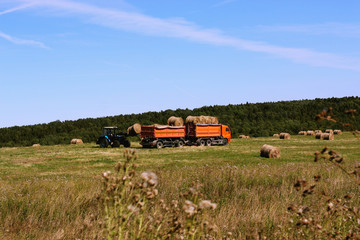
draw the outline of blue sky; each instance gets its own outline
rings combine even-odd
[[[181,108],[194,108],[212,105],[241,104],[241,103],[351,96],[360,96],[360,0],[338,1],[327,0],[311,1],[197,0],[170,1],[166,0],[137,0],[133,1],[113,0],[102,1],[98,0],[0,0],[0,127],[45,123],[57,120],[75,120],[80,118],[97,117]]]

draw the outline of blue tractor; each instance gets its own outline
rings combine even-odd
[[[103,129],[103,133],[97,140],[96,144],[99,144],[100,148],[107,148],[109,145],[114,148],[121,147],[119,146],[124,145],[124,147],[130,147],[130,142],[127,138],[127,133],[122,132],[118,132],[117,127],[104,127]]]

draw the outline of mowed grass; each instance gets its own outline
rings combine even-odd
[[[319,188],[326,188],[333,196],[342,196],[348,193],[359,195],[359,187],[352,183],[349,177],[331,164],[323,162],[314,163],[314,152],[322,149],[327,146],[341,154],[345,158],[344,167],[351,170],[355,162],[360,160],[360,142],[349,132],[342,135],[335,135],[335,141],[316,140],[314,136],[292,136],[289,141],[271,137],[244,139],[235,139],[227,146],[170,148],[158,149],[142,149],[138,143],[132,141],[132,147],[138,150],[138,162],[140,170],[152,170],[160,177],[159,198],[167,200],[178,199],[180,192],[186,190],[195,181],[202,183],[205,197],[219,204],[212,219],[224,232],[232,231],[237,238],[246,238],[260,231],[270,237],[278,226],[287,223],[287,205],[301,200],[300,194],[294,190],[293,185],[298,178],[311,179],[314,175],[322,174],[322,181]],[[97,199],[101,188],[101,172],[112,170],[115,163],[122,160],[124,147],[103,149],[99,148],[94,144],[6,148],[0,148],[0,239],[87,239],[96,238],[101,229],[102,213],[102,206]],[[269,144],[281,148],[281,157],[277,159],[261,158],[259,153],[262,144]]]

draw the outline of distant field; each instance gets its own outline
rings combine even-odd
[[[186,189],[192,181],[199,180],[204,186],[204,192],[207,197],[218,204],[213,221],[224,231],[232,231],[236,237],[243,238],[261,230],[266,235],[270,235],[277,226],[285,223],[287,205],[292,202],[301,200],[299,194],[294,190],[293,185],[297,179],[304,177],[310,179],[317,174],[322,174],[322,186],[326,187],[332,195],[341,196],[347,193],[360,194],[359,187],[349,182],[349,177],[330,164],[322,162],[314,163],[314,152],[319,151],[326,146],[342,154],[345,160],[343,164],[346,169],[352,169],[355,162],[360,160],[360,143],[350,132],[335,136],[335,141],[316,140],[314,136],[292,136],[289,141],[271,137],[246,139],[235,139],[227,146],[170,148],[160,149],[142,149],[138,143],[132,141],[132,147],[138,150],[138,162],[140,170],[151,170],[158,174],[160,181],[160,197],[168,200],[178,198],[179,191]],[[91,238],[92,233],[99,230],[99,226],[84,224],[91,214],[101,216],[101,210],[95,198],[101,187],[101,173],[107,170],[112,170],[115,163],[122,159],[124,148],[112,149],[101,149],[93,143],[81,145],[63,145],[32,147],[0,148],[0,239],[57,239]],[[281,149],[281,159],[266,159],[259,156],[260,147],[264,144],[274,145]]]

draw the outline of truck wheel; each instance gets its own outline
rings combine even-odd
[[[184,146],[184,142],[180,140],[177,144],[176,146],[179,147],[183,147]]]
[[[112,148],[116,148],[120,147],[120,142],[118,140],[114,140],[112,146],[111,144]]]
[[[226,139],[223,139],[223,144],[224,146],[228,145],[228,139],[224,138]]]
[[[108,146],[108,142],[106,138],[102,138],[99,143],[101,149],[102,148],[107,148]]]
[[[211,142],[212,143],[210,139],[209,138],[206,142],[206,146],[211,146]]]
[[[131,147],[130,146],[131,144],[129,140],[125,140],[123,144],[125,148]]]
[[[163,148],[164,146],[163,142],[159,141],[157,141],[156,144],[156,148],[159,149]]]
[[[197,141],[197,145],[200,146],[205,146],[206,142],[205,144],[205,140],[201,139],[200,139],[198,140]]]

